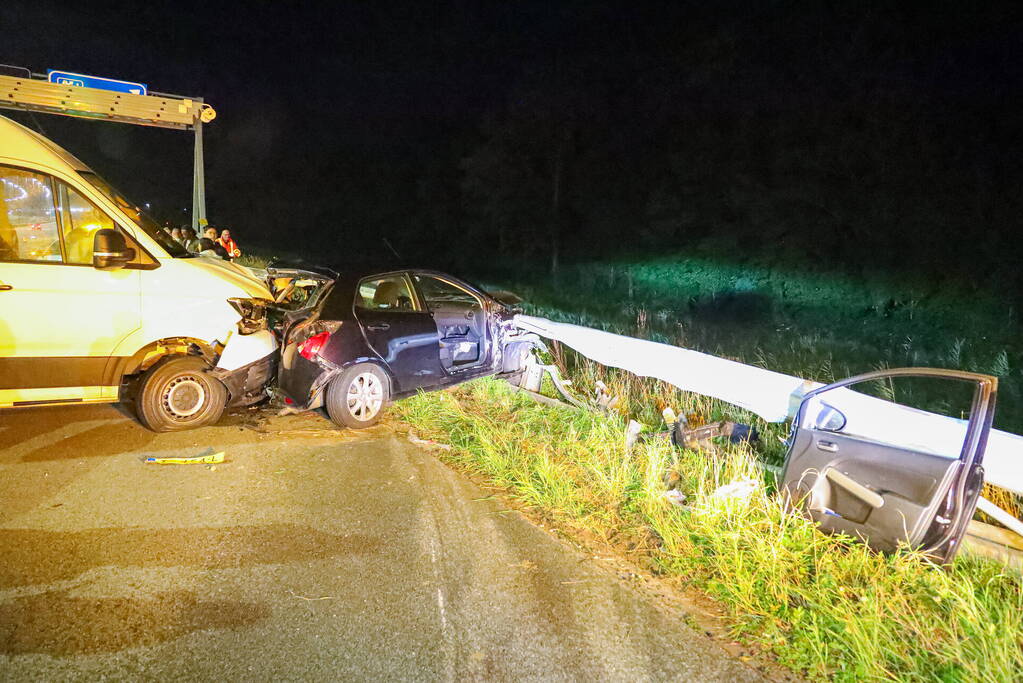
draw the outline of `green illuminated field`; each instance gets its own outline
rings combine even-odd
[[[556,278],[543,274],[507,271],[495,279],[502,288],[512,289],[525,299],[527,313],[691,348],[823,382],[885,367],[924,366],[971,370],[996,375],[1000,380],[996,427],[1023,432],[1023,348],[1015,311],[994,295],[947,284],[940,286],[885,276],[852,276],[723,263],[707,258],[665,257],[654,260],[583,264],[563,267]]]

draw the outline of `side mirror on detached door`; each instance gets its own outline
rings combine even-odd
[[[115,270],[121,268],[136,257],[135,249],[128,247],[124,234],[114,229],[105,228],[97,231],[94,237],[93,248],[93,267],[100,270]]]

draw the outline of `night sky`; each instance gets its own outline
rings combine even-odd
[[[806,240],[843,255],[843,267],[929,244],[913,267],[926,271],[973,276],[961,257],[1003,259],[999,272],[1017,270],[1004,255],[1019,248],[1021,14],[1014,4],[933,3],[928,7],[890,3],[666,3],[671,9],[627,3],[340,3],[329,9],[313,3],[56,3],[7,0],[0,7],[4,38],[0,61],[41,72],[51,67],[148,83],[152,90],[205,97],[219,114],[207,131],[208,212],[213,223],[229,227],[241,243],[326,253],[339,262],[355,251],[380,248],[381,236],[401,246],[409,260],[460,263],[486,254],[527,257],[557,248],[561,259],[588,258],[627,248],[658,250],[698,243],[741,252],[766,248],[784,258],[813,258]],[[191,139],[187,133],[14,114],[56,139],[139,202],[152,202],[157,218],[181,217],[191,198]]]

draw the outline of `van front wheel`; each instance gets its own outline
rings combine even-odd
[[[173,357],[157,363],[144,374],[139,387],[136,402],[136,412],[143,425],[156,432],[177,431],[196,428],[216,422],[220,417],[227,402],[227,390],[221,382],[210,374],[208,366],[202,359],[195,357]]]

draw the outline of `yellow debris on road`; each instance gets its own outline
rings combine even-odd
[[[167,457],[157,458],[151,457],[144,460],[148,464],[209,464],[224,463],[225,453],[221,451],[215,453],[189,457]]]

